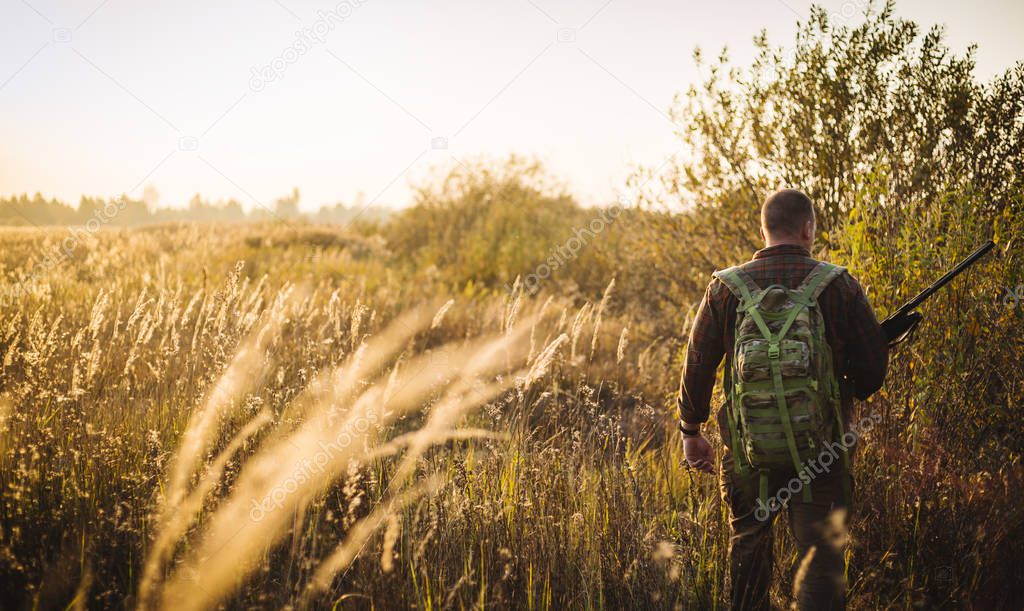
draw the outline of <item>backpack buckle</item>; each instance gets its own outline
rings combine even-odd
[[[774,360],[779,358],[780,354],[780,346],[778,342],[770,342],[768,348],[768,358]]]

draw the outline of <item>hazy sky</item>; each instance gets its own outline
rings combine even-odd
[[[752,55],[751,37],[765,27],[775,42],[790,44],[797,18],[805,18],[811,3],[786,0],[715,2],[635,0],[0,0],[0,195],[38,191],[76,204],[81,194],[140,197],[147,185],[158,189],[161,205],[184,205],[197,191],[210,200],[236,198],[247,207],[267,205],[296,186],[302,190],[304,208],[358,198],[394,206],[409,203],[409,184],[436,168],[484,154],[524,153],[539,156],[583,203],[610,203],[633,163],[656,163],[676,149],[665,113],[675,92],[700,79],[690,55],[696,44],[716,53],[725,44],[740,63]],[[977,41],[978,74],[986,79],[1024,56],[1024,1],[901,0],[896,11],[926,25],[945,23],[948,43],[958,51]],[[858,13],[866,0],[831,0],[820,3],[839,17]]]

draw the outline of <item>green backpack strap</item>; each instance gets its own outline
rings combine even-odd
[[[746,308],[754,300],[754,296],[760,292],[760,288],[746,272],[739,266],[734,266],[726,269],[713,272],[712,276],[721,281],[740,302],[740,308]]]
[[[817,300],[829,283],[847,271],[844,267],[821,261],[806,277],[798,289],[800,300],[808,307],[817,307]],[[841,409],[841,403],[838,396],[831,397],[835,414],[838,439],[843,439],[845,433]],[[850,475],[850,463],[848,450],[842,443],[841,459],[845,474]],[[844,476],[843,483],[843,490],[847,502],[851,502],[851,494],[849,478]]]
[[[816,267],[811,270],[797,289],[797,295],[791,297],[800,305],[808,308],[817,306],[817,298],[830,282],[846,271],[846,268],[821,261]],[[779,332],[776,341],[784,337],[800,312],[800,308],[793,308]],[[771,339],[766,332],[766,339]]]
[[[730,362],[731,356],[726,356],[724,367],[723,383],[727,402],[726,413],[729,426],[730,442],[730,447],[733,455],[734,471],[738,474],[744,474],[747,470],[747,466],[741,446],[741,441],[738,434],[738,427],[736,415],[733,408],[733,404],[736,399],[733,395],[733,385]]]
[[[781,342],[797,317],[806,306],[792,308],[783,325],[777,334],[773,336],[767,332],[766,326],[763,331],[768,344],[768,355],[777,407],[781,418],[788,447],[795,472],[799,473],[802,468],[802,461],[800,457],[785,395],[785,390],[780,359],[781,355]],[[812,500],[810,486],[803,486],[803,496],[805,503]],[[762,474],[762,501],[766,501],[767,480],[766,476]],[[761,318],[758,311],[754,310],[750,312],[757,322]]]
[[[811,306],[816,304],[817,299],[830,282],[848,270],[844,267],[825,262],[819,262],[818,265],[811,270],[797,289],[802,299],[806,300],[805,305]]]
[[[756,314],[756,307],[764,297],[765,293],[739,265],[727,269],[714,272],[713,276],[721,281],[739,301],[737,313],[751,313],[755,314],[752,318],[766,339],[772,335],[762,318]]]
[[[732,450],[735,473],[742,474],[747,471],[742,444],[738,432],[738,424],[734,406],[736,399],[733,392],[734,388],[732,377],[731,355],[726,355],[723,381],[726,398],[729,404],[726,410],[730,432],[730,445]],[[740,302],[739,310],[741,311],[755,303],[753,295],[760,293],[760,289],[754,281],[738,265],[723,270],[715,271],[712,275],[723,283]]]

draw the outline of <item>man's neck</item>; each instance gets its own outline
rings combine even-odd
[[[780,238],[776,239],[767,238],[765,241],[765,248],[784,245],[789,245],[798,246],[807,250],[810,251],[810,245],[800,240]]]

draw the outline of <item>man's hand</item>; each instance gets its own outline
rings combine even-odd
[[[715,454],[714,450],[710,443],[702,436],[684,436],[683,440],[685,460],[689,466],[698,470],[710,473],[714,473]]]

